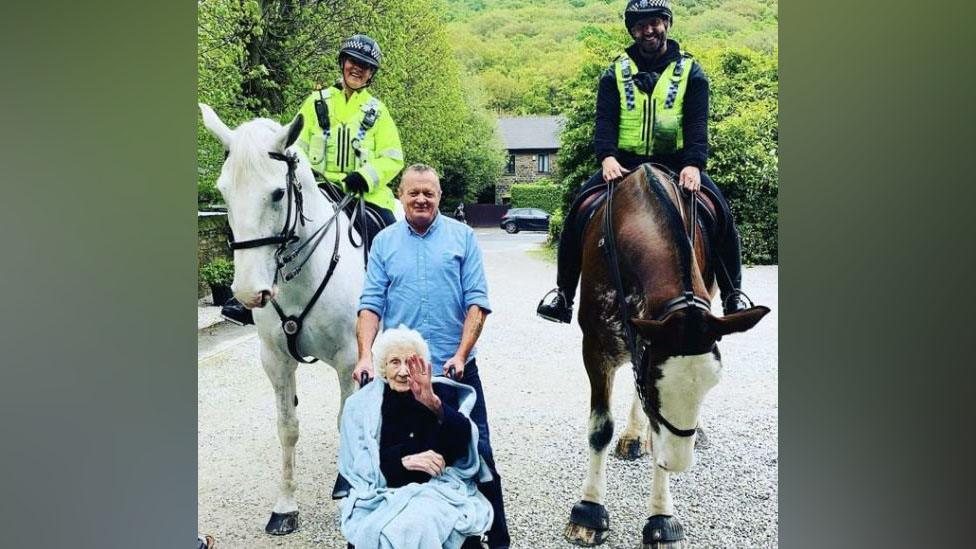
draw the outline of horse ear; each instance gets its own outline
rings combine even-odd
[[[672,317],[667,317],[669,318],[663,321],[633,318],[632,321],[638,333],[647,340],[655,340],[663,335],[668,328],[668,322]]]
[[[288,126],[282,129],[281,133],[279,135],[279,140],[280,152],[284,152],[285,150],[296,142],[303,128],[304,122],[303,114],[299,113]]]
[[[200,102],[198,105],[202,113],[204,125],[222,144],[224,148],[229,150],[233,135],[233,131],[227,127],[211,107]]]
[[[770,312],[770,308],[763,306],[756,306],[722,317],[715,317],[710,314],[707,316],[708,322],[712,330],[719,336],[727,335],[733,333],[744,332],[754,327],[764,316]]]

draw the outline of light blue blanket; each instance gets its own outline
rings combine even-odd
[[[381,406],[385,383],[378,379],[350,396],[345,403],[340,430],[339,472],[351,483],[350,494],[342,501],[340,518],[342,534],[358,549],[399,549],[458,548],[468,536],[481,534],[489,528],[493,519],[493,512],[489,502],[477,489],[475,482],[491,480],[491,473],[477,451],[478,429],[470,420],[472,435],[467,456],[445,469],[444,473],[423,484],[411,483],[400,488],[388,488],[380,469],[379,446],[381,427]],[[472,388],[449,379],[437,377],[432,382],[450,385],[458,391],[460,413],[468,417],[477,397]]]

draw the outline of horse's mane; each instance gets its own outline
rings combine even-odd
[[[273,145],[272,141],[282,126],[275,121],[265,118],[257,118],[241,124],[235,130],[235,137],[226,163],[233,182],[249,180],[257,174],[271,170],[274,165],[267,154],[272,151]]]
[[[656,201],[659,207],[651,211],[661,212],[662,216],[656,215],[651,216],[663,235],[667,235],[676,252],[678,263],[677,267],[682,277],[690,276],[693,266],[691,245],[687,237],[684,224],[679,211],[665,187],[665,182],[661,180],[662,175],[656,174],[650,166],[642,167],[638,179],[640,184],[644,186],[647,191],[646,195],[648,199]]]
[[[686,275],[694,278],[692,252],[680,215],[663,185],[667,185],[666,176],[660,173],[648,174],[642,166],[622,181],[617,190],[618,197],[614,198],[614,222],[619,240],[617,251],[623,272],[625,285],[634,283],[640,295],[649,300],[645,305],[651,309],[644,312],[651,316],[664,301],[681,294]],[[655,177],[659,183],[652,181],[650,177]]]

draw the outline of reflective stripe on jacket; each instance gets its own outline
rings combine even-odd
[[[370,190],[363,196],[366,201],[392,211],[394,207],[394,196],[388,185],[403,168],[404,163],[401,143],[397,128],[385,105],[365,90],[354,92],[347,101],[342,90],[333,86],[309,94],[300,110],[305,123],[297,144],[305,153],[314,171],[329,181],[345,188],[343,181],[346,176],[355,171],[361,174],[368,184]],[[329,128],[327,132],[320,126],[315,105],[317,100],[323,101],[328,109]],[[359,139],[360,131],[367,113],[375,110],[375,121]]]
[[[675,61],[667,65],[649,95],[640,89],[634,79],[637,63],[624,52],[614,61],[614,73],[620,99],[620,115],[618,139],[618,149],[640,155],[667,154],[676,152],[683,147],[683,102],[693,62],[689,55],[683,54]]]

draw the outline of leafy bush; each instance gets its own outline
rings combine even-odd
[[[777,233],[778,229],[778,126],[777,119],[778,77],[775,56],[739,48],[707,51],[700,59],[710,77],[713,100],[710,125],[711,153],[707,170],[725,195],[737,221],[742,245],[743,261],[752,264],[778,263]]]
[[[548,178],[532,184],[516,184],[511,187],[511,199],[513,207],[524,208],[538,208],[550,213],[555,212],[560,206],[561,202],[562,190],[559,186],[554,185]]]
[[[548,242],[550,245],[554,245],[558,243],[564,223],[563,211],[560,207],[551,215],[548,232]]]
[[[203,281],[209,285],[214,286],[230,286],[233,280],[234,272],[234,266],[232,261],[222,257],[218,257],[205,265],[200,269],[200,275]]]

